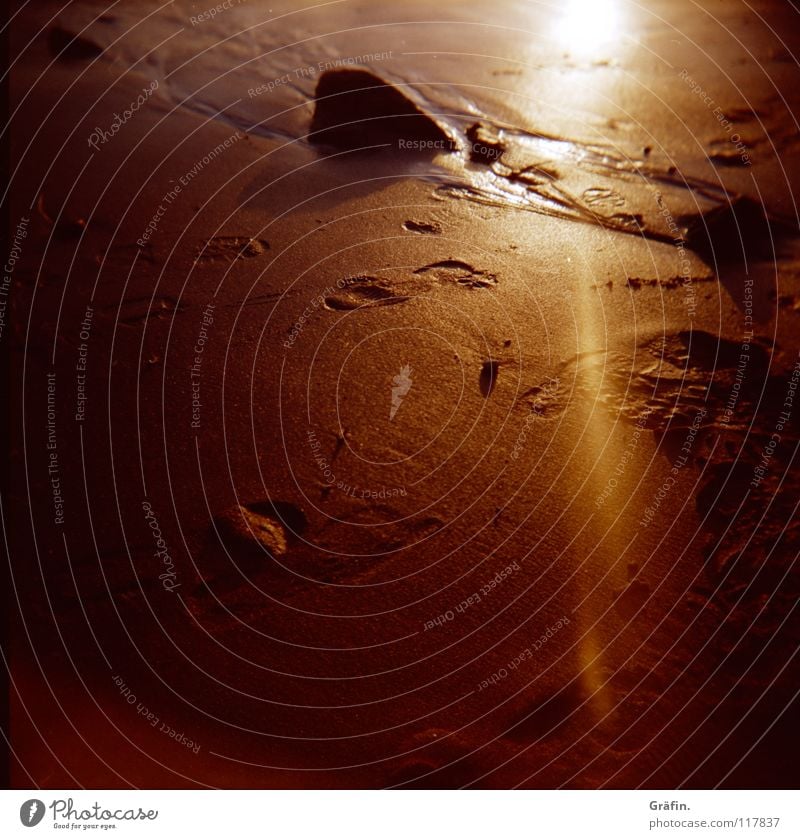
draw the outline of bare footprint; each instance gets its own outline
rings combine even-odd
[[[225,545],[233,551],[253,555],[283,556],[287,553],[291,541],[305,531],[307,524],[305,516],[299,508],[287,502],[262,501],[244,505],[235,505],[214,518],[216,529]]]
[[[338,311],[345,311],[382,306],[396,305],[405,302],[409,299],[409,295],[395,290],[387,280],[369,276],[357,276],[345,280],[342,289],[326,297],[324,302],[327,309]]]
[[[449,259],[429,264],[415,270],[415,275],[429,275],[435,278],[439,283],[456,283],[473,289],[488,288],[497,285],[497,278],[495,274],[475,268],[462,260]]]
[[[417,269],[410,275],[403,275],[398,272],[396,277],[378,277],[366,275],[360,275],[340,281],[338,290],[325,297],[325,305],[328,310],[344,311],[401,304],[429,291],[437,284],[447,285],[451,284],[473,290],[490,288],[498,283],[495,274],[473,268],[467,263],[460,260],[449,259],[426,265]]]
[[[196,258],[197,262],[206,261],[225,261],[232,262],[237,260],[256,257],[265,253],[270,247],[266,240],[237,236],[218,236],[205,241],[198,251]]]

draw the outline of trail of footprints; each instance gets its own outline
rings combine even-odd
[[[425,265],[408,274],[397,271],[382,277],[360,275],[348,278],[340,283],[341,288],[325,297],[325,305],[329,310],[344,311],[401,304],[426,293],[438,285],[446,286],[454,285],[473,290],[490,289],[498,284],[497,276],[493,273],[476,268],[464,261],[456,259],[446,259]]]
[[[368,530],[350,529],[347,541],[347,553],[342,552],[340,523],[332,520],[313,528],[302,509],[289,501],[261,499],[231,506],[215,515],[206,535],[205,549],[198,564],[201,580],[193,595],[201,601],[208,586],[225,591],[239,589],[246,594],[245,579],[263,580],[275,594],[289,595],[314,584],[350,582],[371,578],[381,563],[390,560],[395,551],[435,536],[447,523],[434,516],[423,516],[400,526],[390,524]],[[384,515],[388,522],[402,517],[398,509],[378,505],[369,508],[367,518],[372,523],[376,512]]]
[[[700,330],[676,332],[644,341],[631,351],[605,350],[581,353],[562,363],[554,376],[527,389],[520,398],[523,404],[544,418],[558,416],[571,404],[580,403],[604,408],[635,422],[646,413],[650,414],[648,425],[662,432],[670,427],[684,427],[701,408],[719,419],[732,392],[738,394],[739,409],[751,402],[768,377],[771,355],[768,347],[754,339],[748,350],[746,382],[741,380],[741,345]],[[728,428],[740,422],[742,415],[741,411],[726,420]]]

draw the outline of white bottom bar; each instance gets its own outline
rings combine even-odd
[[[1,791],[0,836],[30,838],[40,833],[162,837],[204,836],[336,839],[488,839],[533,839],[537,837],[640,839],[647,836],[800,837],[797,792],[790,791],[276,791],[14,791]]]

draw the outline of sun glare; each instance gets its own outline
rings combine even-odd
[[[584,53],[590,52],[608,43],[619,33],[620,13],[618,0],[567,0],[557,14],[554,27],[554,37],[569,50]]]

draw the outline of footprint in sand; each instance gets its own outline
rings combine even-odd
[[[185,311],[186,307],[174,297],[168,296],[157,296],[154,298],[144,297],[125,300],[122,304],[119,313],[119,323],[131,326],[151,320],[163,320]]]
[[[389,280],[365,275],[348,278],[340,283],[341,290],[327,296],[324,302],[327,309],[337,311],[345,311],[382,306],[396,305],[405,302],[409,299],[409,293],[401,293]],[[420,292],[427,289],[419,289]]]
[[[201,245],[196,256],[196,261],[200,262],[209,261],[225,261],[232,262],[238,260],[252,258],[262,255],[270,248],[269,244],[266,240],[237,236],[218,236],[207,240]]]
[[[248,596],[252,581],[258,581],[276,593],[285,593],[297,588],[297,568],[303,564],[305,551],[302,536],[309,526],[304,512],[292,503],[281,501],[257,501],[245,504],[235,504],[214,516],[206,535],[204,548],[196,561],[200,580],[198,586],[193,593],[200,606],[211,590],[223,598]]]
[[[278,557],[286,555],[291,541],[304,532],[307,526],[306,517],[299,508],[287,502],[262,501],[244,505],[235,505],[214,518],[216,529],[224,544],[233,552],[249,555]]]
[[[507,738],[517,743],[529,743],[555,735],[588,711],[589,694],[577,681],[573,681],[518,713],[518,720],[506,734]]]
[[[329,310],[344,311],[400,304],[429,291],[437,285],[455,285],[474,290],[490,288],[498,284],[497,277],[492,273],[478,269],[461,260],[448,259],[422,266],[409,275],[398,272],[381,278],[365,275],[348,278],[339,283],[340,289],[325,297],[325,305]]]
[[[415,270],[415,275],[431,276],[442,284],[455,283],[469,288],[476,289],[490,288],[498,284],[497,278],[495,274],[475,268],[463,261],[454,259],[449,259],[432,263]]]

